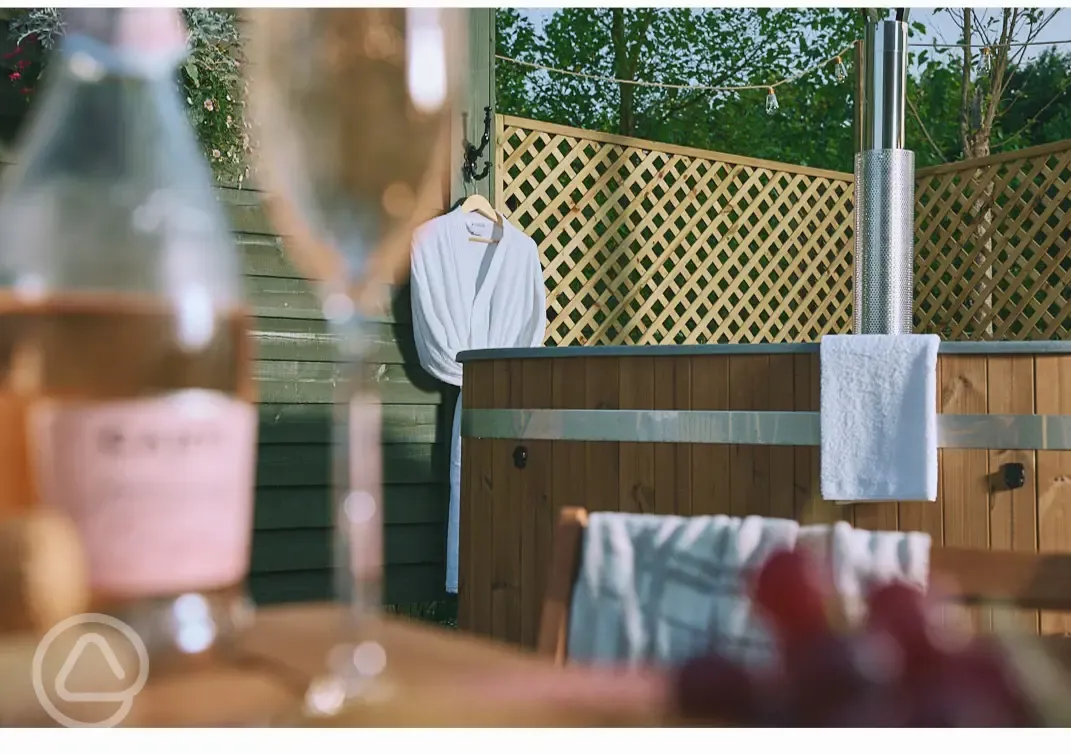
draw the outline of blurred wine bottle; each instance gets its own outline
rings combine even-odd
[[[249,319],[244,309],[240,260],[176,86],[177,69],[186,55],[187,36],[179,10],[159,8],[85,8],[66,11],[66,35],[47,73],[49,80],[5,177],[0,202],[0,514],[37,506],[59,509],[73,521],[85,552],[93,606],[133,625],[155,654],[199,657],[218,644],[244,610],[252,523],[256,430]]]

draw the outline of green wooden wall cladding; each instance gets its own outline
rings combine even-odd
[[[246,288],[253,315],[257,362],[253,365],[259,391],[260,443],[258,451],[255,526],[249,586],[254,598],[261,603],[328,599],[333,590],[331,480],[332,420],[338,385],[346,376],[346,367],[339,360],[336,337],[324,323],[314,286],[295,273],[263,210],[258,191],[222,188],[217,191],[235,231],[246,274]],[[438,383],[420,368],[413,339],[408,288],[387,289],[369,327],[371,372],[377,382],[383,404],[383,444],[385,525],[385,603],[404,604],[435,601],[444,597],[449,422],[457,390]]]

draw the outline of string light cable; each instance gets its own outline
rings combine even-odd
[[[930,49],[982,49],[983,51],[1006,47],[1054,46],[1071,44],[1071,40],[1054,40],[1050,41],[1035,41],[1000,43],[976,43],[978,44],[923,42],[909,42],[908,47],[922,47]]]
[[[839,83],[847,79],[847,69],[842,58],[853,50],[858,40],[836,54],[772,83],[760,84],[729,85],[683,84],[627,79],[555,67],[523,60],[496,53],[495,59],[531,69],[614,84],[675,90],[705,91],[725,93],[766,90],[765,110],[771,114],[777,111],[779,106],[776,94],[776,88],[795,82],[803,77],[832,63],[834,67],[834,75]],[[1071,44],[1071,40],[1055,40],[1046,42],[1038,41],[987,44],[920,42],[909,42],[908,47],[921,47],[929,49],[982,49],[984,67],[995,48],[1008,47],[1053,46]]]
[[[834,64],[834,74],[840,82],[848,75],[842,58],[853,50],[854,45],[845,48],[837,54],[809,66],[772,83],[758,84],[730,85],[682,84],[626,79],[548,66],[518,59],[496,53],[494,57],[499,60],[536,70],[610,83],[663,89],[704,91],[730,93],[748,91],[766,91],[766,110],[771,113],[777,110],[778,106],[775,90],[779,87],[796,81],[805,76],[830,64]]]
[[[908,42],[908,47],[922,48],[936,50],[963,49],[969,50],[981,49],[981,65],[984,72],[989,73],[992,66],[992,57],[996,50],[1003,48],[1023,48],[1037,46],[1053,47],[1071,44],[1071,40],[1061,40],[1041,41],[1033,40],[1022,42],[990,43],[949,43],[927,42]]]

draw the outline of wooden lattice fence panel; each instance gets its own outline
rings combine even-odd
[[[511,217],[539,244],[548,293],[548,345],[607,344],[800,342],[818,340],[822,334],[848,332],[851,323],[852,175],[770,162],[586,131],[499,115],[496,201],[501,209],[516,201]]]
[[[850,331],[853,176],[586,131],[501,115],[498,120],[497,202],[502,209],[514,199],[514,219],[539,244],[548,292],[548,345],[815,341],[824,334]],[[1031,340],[1071,338],[1071,145],[1071,141],[916,171],[915,330],[940,333],[946,340]]]
[[[1011,153],[916,171],[916,214],[915,323],[917,332],[935,332],[950,340],[1019,340],[1064,339],[1071,334],[1071,140]]]

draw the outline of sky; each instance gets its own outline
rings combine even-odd
[[[957,24],[943,11],[937,11],[931,8],[916,8],[911,10],[909,21],[921,21],[927,28],[927,34],[923,36],[912,33],[912,41],[923,42],[952,43],[956,41],[958,34]],[[1063,9],[1047,26],[1038,38],[1038,42],[1071,40],[1071,9]],[[528,17],[539,30],[557,8],[529,8],[519,10]],[[1028,50],[1025,57],[1029,58],[1041,53],[1047,47],[1039,45]],[[989,14],[1000,14],[1000,8],[977,8],[976,10],[985,17]],[[1057,45],[1063,52],[1071,52],[1071,44]]]
[[[955,42],[958,34],[958,26],[949,16],[947,12],[921,8],[912,10],[909,20],[918,20],[927,27],[929,39],[923,38],[916,41]],[[1071,11],[1065,8],[1049,23],[1038,38],[1038,42],[1065,40],[1071,40]],[[1000,8],[978,8],[979,13],[1000,14]],[[1027,57],[1040,53],[1046,47],[1038,46],[1028,51]],[[1066,44],[1058,46],[1061,50],[1071,52],[1071,45]]]

